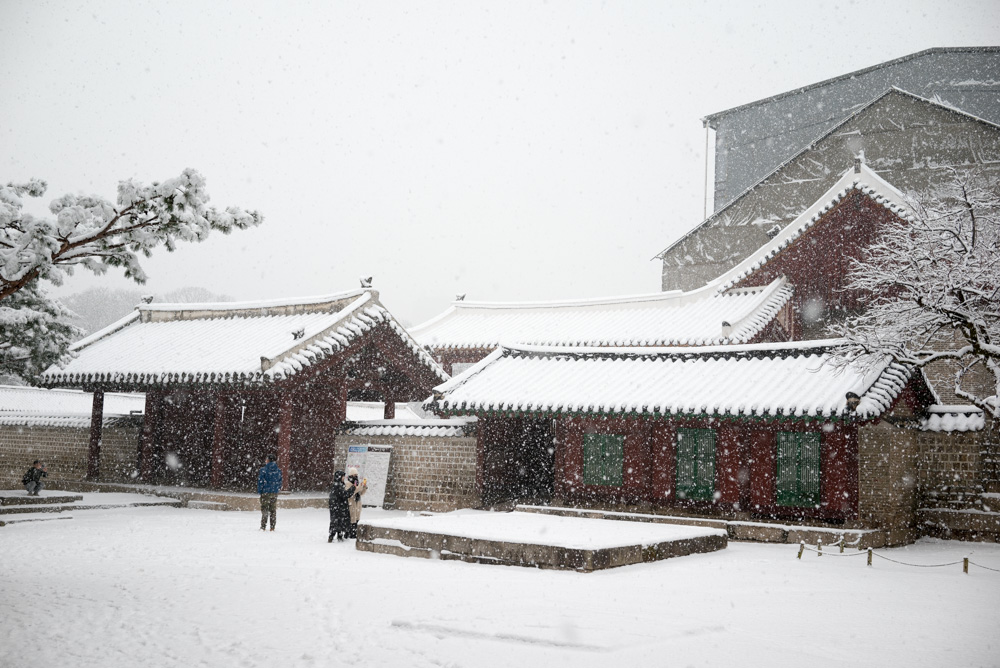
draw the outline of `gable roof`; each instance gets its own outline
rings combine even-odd
[[[726,292],[704,289],[686,293],[677,291],[615,298],[553,302],[495,303],[483,302],[455,302],[444,313],[412,329],[413,334],[422,344],[436,349],[481,348],[492,349],[504,342],[544,345],[605,346],[703,345],[714,343],[737,343],[749,341],[765,327],[791,297],[792,289],[785,280],[779,279],[764,287],[739,289]],[[724,334],[723,323],[729,323],[730,331]]]
[[[347,348],[357,339],[381,324],[389,327],[432,377],[442,381],[447,375],[378,301],[378,293],[370,288],[314,298],[235,303],[143,305],[118,322],[77,343],[72,349],[76,356],[64,368],[52,367],[41,376],[45,385],[125,384],[139,387],[169,383],[263,384],[286,379],[322,360]]]
[[[995,53],[1000,52],[1000,47],[936,47],[927,49],[834,77],[800,87],[761,99],[707,115],[702,120],[708,127],[715,127],[715,123],[721,118],[746,109],[763,105],[808,91],[828,86],[834,82],[856,79],[863,75],[883,69],[890,68],[905,62],[936,54],[959,53]]]
[[[893,212],[902,219],[912,220],[912,212],[905,196],[871,169],[862,163],[845,172],[831,188],[797,217],[793,222],[783,228],[766,244],[709,284],[722,293],[761,267],[804,234],[853,190],[858,191]]]
[[[816,145],[839,132],[843,127],[886,98],[895,95],[919,102],[995,129],[1000,129],[1000,126],[939,101],[927,99],[897,88],[891,88],[874,99],[858,108],[773,169],[756,183],[747,188],[682,236],[675,240],[652,258],[663,260],[667,253],[686,240],[714,224],[748,195],[763,186],[780,171],[813,149]]]
[[[508,413],[675,416],[712,416],[734,418],[825,420],[852,417],[869,420],[889,410],[911,377],[904,367],[887,360],[870,369],[853,366],[838,369],[828,363],[837,340],[695,348],[623,348],[613,349],[504,346],[473,367],[435,389],[434,407],[447,414]],[[846,393],[857,393],[862,399],[855,413],[847,413]]]

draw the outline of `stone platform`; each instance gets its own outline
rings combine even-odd
[[[98,510],[133,507],[154,506],[180,507],[181,503],[178,499],[144,495],[120,493],[101,494],[97,493],[68,494],[64,491],[56,491],[45,489],[37,496],[28,496],[24,490],[0,490],[0,526],[21,522],[71,518],[78,511]]]
[[[658,514],[556,506],[517,505],[514,511],[572,517],[583,517],[609,520],[717,528],[726,532],[730,540],[752,542],[796,544],[800,543],[832,545],[843,542],[845,546],[860,549],[885,547],[888,539],[882,530],[850,527],[822,526],[806,524],[789,524],[776,521],[758,521]]]
[[[514,512],[458,511],[451,513],[430,516],[426,515],[369,521],[358,525],[357,550],[412,557],[451,559],[479,563],[525,566],[586,572],[725,549],[728,540],[725,530],[705,527],[626,522]]]
[[[141,484],[92,482],[77,481],[73,482],[59,481],[60,489],[78,492],[127,493],[166,497],[179,501],[181,506],[206,510],[225,511],[260,511],[259,497],[256,493],[215,490],[191,487]],[[328,508],[328,494],[324,492],[281,492],[278,498],[278,509],[313,508]]]

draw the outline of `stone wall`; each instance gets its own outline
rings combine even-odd
[[[0,425],[0,488],[21,488],[20,478],[35,459],[43,461],[48,469],[47,485],[61,481],[76,482],[86,477],[89,443],[89,427],[60,426]],[[102,435],[101,480],[108,482],[129,482],[135,467],[141,425],[120,421],[104,427]]]
[[[859,469],[859,519],[870,526],[884,531],[889,545],[908,544],[917,538],[916,513],[918,494],[917,451],[917,431],[899,428],[881,420],[878,424],[862,426],[858,431]]]
[[[480,498],[476,491],[476,437],[364,436],[338,435],[336,442],[336,467],[342,470],[345,465],[347,449],[350,445],[389,445],[393,446],[384,507],[403,510],[427,510],[439,512],[480,506]]]
[[[917,472],[922,506],[938,508],[943,507],[956,509],[979,508],[982,488],[981,443],[983,432],[943,432],[923,431],[917,433]]]

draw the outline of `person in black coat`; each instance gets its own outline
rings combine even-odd
[[[344,481],[345,471],[337,470],[334,475],[334,480],[329,495],[330,525],[328,542],[333,542],[335,537],[338,541],[343,541],[350,528],[350,514],[348,502],[357,489],[354,485],[345,486]]]

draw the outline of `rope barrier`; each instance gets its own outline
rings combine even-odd
[[[820,554],[823,556],[844,557],[865,556],[866,552],[841,553],[829,552],[821,552],[813,548],[807,546],[803,549]]]
[[[1000,573],[1000,569],[986,566],[972,561],[966,557],[961,560],[938,564],[915,564],[891,558],[876,552],[871,548],[865,551],[850,553],[823,552],[821,548],[819,549],[806,546],[804,542],[799,544],[798,558],[801,559],[803,552],[807,550],[821,556],[843,557],[868,556],[868,565],[871,566],[871,560],[872,556],[897,564],[912,567],[933,568],[953,566],[961,564],[966,574],[970,565],[989,571]],[[838,547],[840,543],[832,543],[830,547]]]
[[[955,565],[962,564],[963,560],[941,564],[915,564],[899,561],[885,556],[873,551],[873,555],[877,557],[897,564],[914,567],[919,567],[930,568],[951,566]]]
[[[983,569],[995,572],[1000,572],[1000,569],[988,567],[977,563],[973,562],[970,560],[968,564],[973,565]]]

